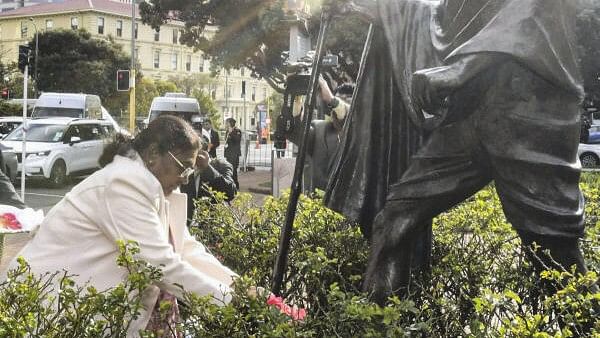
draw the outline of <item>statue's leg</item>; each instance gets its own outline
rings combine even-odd
[[[531,160],[509,159],[503,158],[494,160],[494,179],[507,218],[518,232],[526,249],[526,253],[538,273],[547,269],[554,269],[570,271],[572,266],[576,267],[574,272],[583,274],[587,272],[585,261],[579,246],[579,241],[583,234],[584,229],[583,222],[584,199],[579,187],[579,168],[575,165],[570,165],[566,162],[554,161],[558,164],[538,163]],[[545,285],[543,291],[547,293],[555,292],[555,286]],[[535,253],[530,250],[534,241],[540,248]]]
[[[472,127],[469,120],[449,126],[443,127],[432,134],[424,147],[413,157],[409,167],[398,183],[392,186],[385,206],[375,219],[373,227],[372,245],[364,285],[364,290],[371,293],[371,298],[379,304],[385,303],[387,297],[394,293],[402,295],[406,293],[411,274],[412,266],[416,260],[415,249],[430,250],[424,245],[415,245],[414,240],[426,237],[430,220],[435,216],[467,198],[487,184],[492,179],[487,167],[481,165],[472,157],[473,149],[477,144],[471,142],[470,133]]]

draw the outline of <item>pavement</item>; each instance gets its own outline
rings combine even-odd
[[[240,184],[240,191],[244,192],[248,192],[257,194],[270,195],[271,193],[271,168],[263,168],[257,167],[252,170],[249,166],[249,170],[245,172],[240,170],[238,174],[238,180]]]

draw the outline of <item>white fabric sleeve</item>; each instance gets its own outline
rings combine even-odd
[[[183,292],[176,284],[182,285],[186,291],[193,292],[201,296],[212,295],[216,304],[227,303],[231,298],[229,284],[223,283],[209,274],[195,268],[189,263],[183,260],[180,255],[175,253],[170,243],[166,232],[167,226],[162,224],[152,196],[147,187],[148,182],[142,179],[116,177],[106,186],[104,202],[107,214],[100,222],[110,236],[115,240],[132,240],[138,242],[140,249],[139,257],[154,266],[162,268],[163,274],[163,279],[158,286],[180,298],[183,296]],[[133,172],[131,176],[136,176]]]

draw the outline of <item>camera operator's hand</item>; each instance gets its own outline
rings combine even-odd
[[[321,97],[321,98],[326,104],[330,104],[331,102],[334,98],[334,96],[329,87],[326,81],[323,77],[324,76],[320,75],[318,80],[319,84],[319,93]]]
[[[330,15],[339,16],[356,13],[367,22],[376,22],[378,17],[377,0],[324,0],[322,4],[322,10],[327,11]]]

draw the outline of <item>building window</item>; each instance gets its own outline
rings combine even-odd
[[[28,30],[26,22],[22,21],[21,24],[21,38],[27,38],[28,36]]]
[[[171,61],[171,66],[172,70],[177,70],[178,68],[178,53],[176,52],[172,54]]]
[[[252,89],[252,93],[251,95],[252,101],[256,101],[256,86],[253,86]]]
[[[160,38],[160,31],[158,28],[156,31],[155,29],[154,36],[154,41],[158,42]]]
[[[98,34],[104,35],[104,18],[102,17],[98,17],[97,25],[98,29]]]
[[[199,69],[198,67],[199,72],[204,72],[204,58],[202,54],[199,59]]]
[[[138,37],[138,23],[135,23],[134,28],[134,39],[137,39]]]
[[[116,36],[118,37],[122,37],[123,23],[123,21],[121,20],[117,20],[116,23]]]
[[[76,30],[78,29],[78,18],[76,17],[71,17],[71,29]]]
[[[191,55],[188,54],[187,56],[186,63],[186,71],[190,72],[191,70],[191,65],[192,59]]]
[[[173,44],[177,44],[178,40],[178,32],[180,32],[176,29],[174,29],[173,32],[173,38],[172,40]]]
[[[48,31],[53,29],[53,20],[49,19],[47,19],[46,22],[46,30]]]
[[[153,58],[154,68],[157,69],[160,67],[160,50],[156,50],[155,49]]]
[[[241,68],[240,69],[240,74],[242,77],[245,76],[245,71],[243,67]]]

